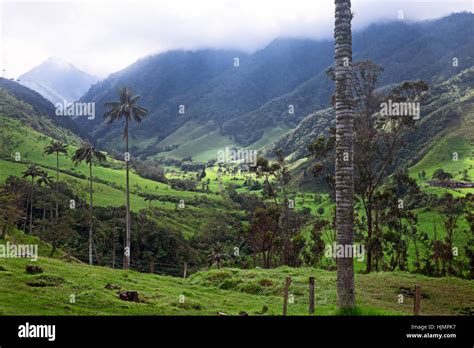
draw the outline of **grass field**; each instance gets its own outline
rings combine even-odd
[[[25,272],[25,266],[33,263],[25,259],[3,259],[0,265],[0,315],[216,315],[221,312],[230,315],[238,315],[242,310],[251,315],[281,315],[283,285],[286,275],[292,276],[292,283],[289,289],[290,299],[288,315],[308,315],[308,276],[314,276],[316,280],[316,315],[336,315],[335,272],[306,268],[291,269],[286,267],[268,270],[223,269],[198,272],[186,279],[83,265],[41,257],[35,264],[43,268],[44,274],[32,275]],[[474,282],[452,278],[431,278],[407,273],[396,272],[388,273],[356,274],[357,305],[360,309],[357,313],[361,315],[411,315],[413,303],[412,292],[416,283],[422,287],[422,315],[458,315],[474,307]],[[124,302],[118,298],[117,290],[104,289],[107,283],[120,285],[122,290],[138,291],[142,303]],[[399,294],[403,295],[403,303],[399,303]]]
[[[5,118],[0,116],[3,126],[0,130],[0,138],[4,141],[7,139],[15,139],[15,146],[8,153],[12,161],[17,151],[21,156],[21,162],[15,163],[3,160],[0,177],[3,181],[11,172],[11,175],[18,175],[26,165],[26,162],[31,162],[45,168],[50,168],[55,174],[56,162],[56,156],[43,154],[43,148],[50,143],[51,139],[27,127],[22,126],[19,121]],[[132,170],[130,174],[131,189],[133,194],[134,188],[139,189],[140,192],[158,195],[170,195],[182,198],[189,198],[193,196],[204,196],[203,193],[175,190],[166,184],[141,177]],[[106,162],[110,163],[113,168],[96,164],[93,167],[93,177],[112,183],[116,184],[123,188],[125,185],[125,173],[122,162],[115,160],[108,156]],[[73,153],[77,150],[77,146],[71,145],[68,149],[68,156],[59,155],[59,164],[60,170],[67,170],[72,172],[77,175],[81,175],[88,178],[89,172],[88,166],[83,163],[76,166],[71,160]],[[76,177],[62,173],[59,179],[67,181],[69,177],[75,178]],[[220,196],[209,196],[208,198],[212,200],[221,200]],[[5,153],[8,146],[1,147]],[[99,205],[103,204],[99,201]]]
[[[474,126],[459,129],[453,132],[439,140],[421,161],[409,169],[410,175],[423,187],[426,192],[431,192],[441,194],[445,192],[449,192],[456,196],[464,195],[468,193],[474,193],[474,189],[459,189],[455,190],[428,186],[425,181],[431,180],[433,174],[437,169],[441,169],[453,175],[454,180],[463,181],[463,170],[467,170],[468,178],[474,180]],[[425,170],[426,178],[421,178],[417,175]]]

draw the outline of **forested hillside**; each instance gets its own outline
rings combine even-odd
[[[137,127],[131,141],[137,155],[151,156],[165,149],[161,143],[173,133],[182,128],[189,133],[199,125],[208,127],[209,132],[215,131],[217,139],[222,139],[221,144],[250,147],[274,128],[284,126],[292,128],[308,115],[330,105],[332,83],[325,73],[332,63],[331,42],[294,39],[278,39],[256,53],[249,55],[241,52],[215,51],[208,50],[192,52],[180,51],[167,53],[142,59],[124,70],[95,85],[81,100],[97,102],[99,116],[103,113],[103,103],[111,99],[119,86],[128,84],[137,94],[142,95],[144,106],[150,110],[150,115],[143,122],[143,127]],[[420,23],[398,22],[374,25],[354,34],[354,60],[370,59],[385,68],[380,84],[384,85],[408,80],[421,79],[430,83],[442,81],[461,72],[473,64],[471,55],[473,44],[466,33],[471,31],[472,13],[459,13],[439,20]],[[93,121],[81,120],[81,127],[91,134],[91,139],[108,148],[120,149],[118,126],[108,127],[98,118]],[[179,147],[186,143],[193,144],[189,139],[175,139],[174,146]],[[452,62],[454,57],[458,63],[455,67]],[[179,153],[173,152],[171,156],[179,157]],[[198,155],[202,147],[196,146]]]

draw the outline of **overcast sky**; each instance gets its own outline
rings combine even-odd
[[[315,38],[332,38],[333,32],[334,0],[143,0],[126,1],[120,0],[40,1],[0,0],[0,60],[0,67],[6,70],[6,77],[17,77],[51,56],[61,57],[87,72],[103,77],[110,73],[124,68],[143,56],[172,49],[231,48],[253,51],[262,47],[273,39],[280,36],[293,36]],[[404,20],[421,20],[441,17],[459,11],[473,11],[473,0],[400,0],[396,1],[380,0],[352,0],[355,17],[353,24],[355,31],[373,22],[398,19],[399,11],[403,11]]]

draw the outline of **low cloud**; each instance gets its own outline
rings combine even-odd
[[[144,56],[172,49],[229,48],[251,52],[262,47],[277,37],[305,37],[317,39],[332,38],[334,0],[159,0],[141,1],[87,0],[79,2],[71,1],[15,1],[3,0],[1,7],[1,67],[6,69],[6,77],[17,77],[51,56],[61,57],[90,73],[103,76],[123,68]],[[397,1],[353,0],[353,9],[355,13],[354,29],[358,30],[373,22],[398,19],[399,11],[403,11],[404,19],[409,21],[437,18],[464,10],[472,10],[471,0],[421,1],[401,0]]]

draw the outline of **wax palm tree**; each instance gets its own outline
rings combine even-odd
[[[221,243],[217,243],[213,248],[212,252],[208,255],[208,265],[210,269],[215,262],[217,265],[218,269],[220,269],[221,263],[222,261],[228,257],[228,256],[224,251],[224,247]]]
[[[52,181],[53,177],[49,176],[47,172],[41,172],[39,176],[38,175],[37,183],[39,187],[43,186],[43,185],[47,186],[51,186],[52,185]],[[43,202],[43,218],[41,222],[42,226],[42,230],[44,233],[45,227],[47,225],[46,220],[46,204],[49,200],[49,198],[47,195],[43,195],[41,198]]]
[[[123,87],[118,90],[119,101],[107,102],[105,103],[105,107],[109,109],[104,115],[108,122],[110,124],[123,118],[125,118],[125,125],[123,135],[126,145],[126,153],[125,157],[126,171],[126,236],[124,258],[124,269],[130,269],[130,259],[131,251],[130,246],[131,232],[130,209],[129,173],[129,125],[133,120],[140,123],[143,117],[147,115],[148,111],[137,104],[141,96],[133,96],[129,87]]]
[[[47,172],[41,170],[38,176],[37,182],[39,186],[43,186],[43,185],[47,186],[51,186],[53,181],[53,177],[49,176]]]
[[[352,16],[350,0],[335,0],[335,28],[334,32],[335,44],[335,85],[336,141],[336,158],[335,177],[336,201],[337,245],[353,245],[354,208],[353,203],[354,184],[353,147],[353,107],[352,84],[352,39],[351,24]],[[354,306],[355,300],[354,268],[352,255],[345,255],[337,258],[337,294],[338,306],[342,308],[349,308]]]
[[[31,189],[30,198],[29,202],[30,206],[29,232],[31,235],[32,231],[32,216],[33,208],[34,196],[33,198],[34,192],[34,181],[36,178],[44,173],[44,171],[34,164],[32,164],[22,173],[24,178],[29,177],[31,177]],[[28,206],[28,201],[27,203],[27,208]]]
[[[100,162],[105,161],[106,157],[103,153],[95,149],[91,144],[87,143],[83,143],[80,148],[76,150],[71,160],[77,165],[80,163],[84,162],[89,165],[90,196],[89,215],[89,264],[92,264],[92,244],[93,222],[92,211],[93,207],[92,168],[93,160],[95,159]]]
[[[150,210],[151,208],[151,204],[154,200],[155,201],[159,199],[155,196],[150,194],[147,194],[144,199],[146,201],[148,201],[149,207]]]
[[[56,217],[58,217],[59,209],[59,153],[67,155],[67,149],[68,145],[60,141],[52,140],[51,143],[44,148],[44,154],[50,155],[52,154],[56,154]]]

